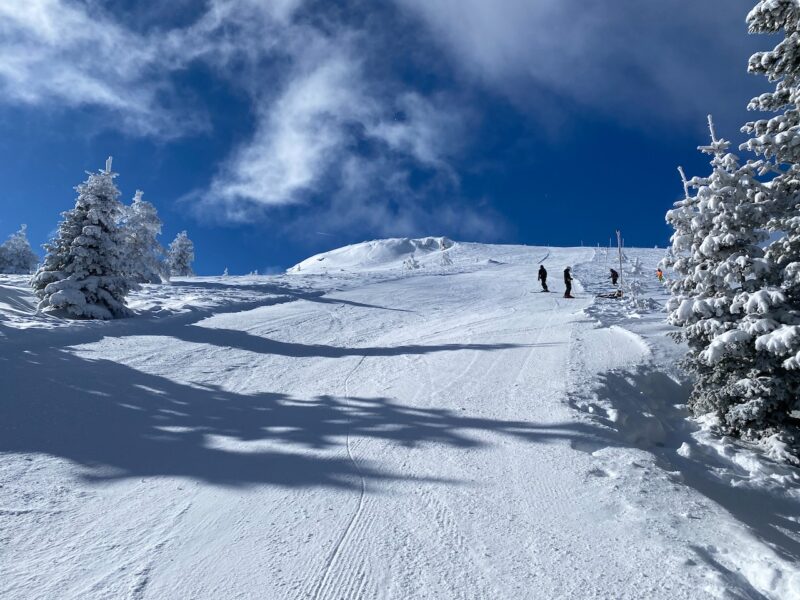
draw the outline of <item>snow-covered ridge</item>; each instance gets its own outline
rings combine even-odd
[[[306,273],[322,273],[330,271],[375,271],[402,268],[405,261],[412,257],[421,263],[442,258],[442,254],[456,247],[456,243],[445,237],[427,237],[418,239],[404,238],[395,238],[367,241],[347,246],[315,255],[288,269],[287,273],[295,274]]]

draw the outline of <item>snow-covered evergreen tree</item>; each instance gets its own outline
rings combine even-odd
[[[685,365],[696,377],[689,405],[694,414],[716,413],[721,431],[753,439],[780,432],[789,416],[787,401],[792,393],[764,346],[764,338],[779,325],[775,318],[785,310],[786,295],[774,285],[774,268],[761,246],[767,238],[765,227],[772,205],[768,188],[755,178],[757,164],[740,165],[738,158],[729,152],[729,142],[717,139],[710,119],[712,144],[700,149],[711,156],[712,173],[709,177],[692,179],[686,185],[697,190],[696,196],[689,195],[667,214],[667,220],[675,227],[671,256],[675,277],[671,284],[672,297],[668,305],[670,323],[682,328],[678,336],[689,344]]]
[[[12,274],[29,274],[35,269],[40,259],[32,249],[28,240],[26,232],[27,226],[23,224],[18,231],[10,236],[0,247],[0,272]]]
[[[137,190],[131,205],[124,208],[122,224],[125,238],[126,262],[126,272],[130,278],[138,283],[161,283],[168,275],[163,261],[164,249],[156,238],[161,234],[162,224],[154,205],[142,199],[142,192]]]
[[[767,248],[766,257],[772,267],[770,282],[778,287],[765,292],[770,299],[769,328],[754,340],[761,357],[762,378],[742,391],[747,394],[749,410],[759,418],[766,410],[768,424],[763,430],[765,434],[774,433],[786,443],[793,445],[796,453],[800,454],[800,438],[790,416],[792,411],[800,409],[800,43],[800,4],[795,0],[761,0],[746,17],[750,32],[756,34],[781,35],[781,39],[772,50],[757,53],[751,56],[748,67],[750,73],[763,75],[775,86],[773,90],[751,100],[748,109],[768,112],[768,118],[748,122],[742,129],[751,138],[741,146],[762,158],[755,164],[762,175],[772,175],[765,189],[767,216],[759,225],[772,233],[775,240]]]
[[[125,259],[124,236],[118,224],[124,208],[118,199],[120,194],[114,182],[116,174],[111,171],[111,158],[108,158],[105,170],[90,174],[87,180],[76,188],[78,195],[74,209],[64,212],[56,237],[44,246],[47,252],[43,264],[32,278],[31,285],[41,300],[39,309],[59,312],[71,317],[107,319],[129,315],[124,299],[134,285],[125,275],[124,265]]]
[[[169,246],[167,262],[170,272],[172,276],[193,276],[192,264],[195,258],[193,242],[189,239],[186,231],[181,231]]]

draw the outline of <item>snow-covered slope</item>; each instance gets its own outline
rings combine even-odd
[[[327,274],[338,275],[350,273],[381,275],[395,275],[399,272],[423,270],[419,273],[451,273],[474,269],[481,266],[504,264],[533,264],[548,258],[550,249],[542,247],[479,244],[475,243],[454,242],[444,237],[428,237],[419,239],[395,238],[369,241],[351,245],[313,256],[287,270],[287,274]],[[553,272],[554,277],[561,274]]]
[[[147,286],[131,297],[139,317],[108,323],[62,323],[35,315],[23,279],[0,280],[0,598],[256,598],[260,599],[451,598],[800,598],[800,477],[743,446],[711,438],[681,412],[687,389],[673,363],[680,350],[667,338],[657,304],[664,295],[653,274],[659,252],[628,250],[643,263],[643,288],[653,304],[594,298],[610,289],[603,251],[455,243],[447,249],[398,239],[357,245],[305,262],[284,277],[187,278],[170,286]],[[575,264],[577,299],[562,299],[561,270]],[[540,293],[535,274],[540,261],[550,270],[552,294]]]
[[[332,271],[347,271],[364,272],[403,268],[403,263],[411,256],[424,263],[438,257],[440,265],[442,257],[460,253],[454,250],[454,242],[445,237],[428,237],[419,239],[396,238],[363,242],[315,255],[290,268],[287,272],[292,274],[309,273],[326,273]]]

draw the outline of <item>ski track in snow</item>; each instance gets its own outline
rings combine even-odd
[[[346,542],[363,511],[366,492],[366,480],[352,451],[350,430],[346,435],[346,444],[347,454],[349,459],[358,473],[360,484],[357,507],[341,536],[332,551],[319,584],[313,595],[314,600],[323,597],[328,588],[328,579],[340,553],[340,549]],[[349,381],[363,363],[367,357],[361,357],[354,368],[346,375],[344,382],[344,401],[348,403],[349,395]],[[334,588],[336,594],[344,598],[352,597],[349,595],[341,596],[341,587]]]
[[[593,299],[607,288],[603,251],[455,244],[433,238],[413,244],[402,240],[359,245],[309,259],[291,275],[272,278],[199,278],[146,288],[131,300],[143,316],[113,323],[67,323],[37,315],[20,279],[0,279],[0,384],[10,397],[0,407],[0,599],[296,598],[300,600],[529,598],[800,599],[800,529],[797,522],[800,482],[794,471],[767,464],[746,448],[708,438],[674,406],[685,392],[673,367],[677,349],[665,342],[659,313],[637,312],[621,302]],[[574,265],[576,300],[561,299],[560,271]],[[552,294],[539,293],[535,270],[543,261],[551,272]],[[411,247],[421,268],[411,271],[401,266]],[[658,251],[632,251],[653,269]]]

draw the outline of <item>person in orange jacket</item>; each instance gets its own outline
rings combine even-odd
[[[658,280],[663,283],[664,278],[662,269],[660,267],[658,268],[657,268],[656,272]]]

